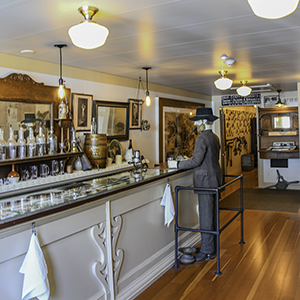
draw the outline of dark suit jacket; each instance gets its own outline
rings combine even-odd
[[[201,187],[216,188],[222,185],[222,172],[219,163],[219,159],[220,147],[219,138],[210,130],[205,130],[198,136],[196,141],[192,158],[187,160],[181,161],[177,164],[179,169],[189,169],[194,168],[193,177],[194,187]]]

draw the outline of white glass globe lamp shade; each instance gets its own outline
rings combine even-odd
[[[233,81],[225,76],[225,73],[226,75],[227,71],[219,71],[221,77],[215,81],[214,82],[215,86],[220,90],[225,90],[229,89],[232,85]]]
[[[237,89],[238,96],[239,95],[243,97],[245,97],[251,94],[252,90],[253,89],[247,86],[246,85],[247,81],[242,81],[241,84],[242,82],[242,86]]]
[[[248,2],[255,15],[261,18],[272,19],[277,19],[282,18],[294,12],[299,4],[299,0],[248,0]]]

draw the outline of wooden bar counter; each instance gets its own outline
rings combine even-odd
[[[19,270],[28,249],[33,223],[48,267],[48,277],[50,284],[50,299],[62,300],[123,299],[133,299],[166,271],[174,265],[174,236],[173,221],[169,227],[164,225],[164,207],[160,205],[166,184],[170,182],[172,193],[176,186],[192,186],[192,170],[168,170],[162,165],[160,167],[149,169],[138,176],[131,170],[123,169],[84,175],[64,181],[44,184],[34,189],[19,189],[10,196],[9,192],[0,193],[1,216],[0,225],[0,287],[1,299],[12,300],[21,299],[23,277]],[[187,227],[198,227],[197,197],[188,191],[182,193],[179,204],[181,225]],[[194,246],[200,242],[199,234],[183,232],[179,239],[179,247]]]

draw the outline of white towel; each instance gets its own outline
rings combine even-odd
[[[49,283],[47,275],[48,272],[46,263],[41,249],[39,243],[37,236],[33,232],[30,242],[29,246],[28,251],[25,257],[19,272],[24,274],[23,286],[22,295],[22,300],[28,300],[36,297],[40,300],[48,300],[50,293]]]
[[[167,184],[165,189],[163,197],[161,201],[160,205],[165,206],[165,210],[164,214],[165,222],[164,224],[168,227],[174,218],[175,213],[173,201],[171,191],[170,186],[171,185]]]

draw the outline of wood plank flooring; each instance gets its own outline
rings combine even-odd
[[[205,262],[197,262],[191,265],[180,264],[180,268],[176,270],[171,269],[135,299],[138,300],[192,300],[196,299],[207,300],[259,300],[263,299],[282,300],[289,300],[300,299],[300,241],[299,237],[300,227],[300,213],[288,213],[248,210],[244,211],[244,235],[245,245],[240,245],[240,221],[239,217],[220,234],[221,246],[221,270],[223,274],[219,276],[215,276],[216,260]],[[248,185],[255,187],[255,179],[251,182],[251,178],[255,178],[255,172],[246,174],[250,179],[245,181],[244,187]],[[233,212],[221,211],[220,216],[223,224],[229,219]]]

